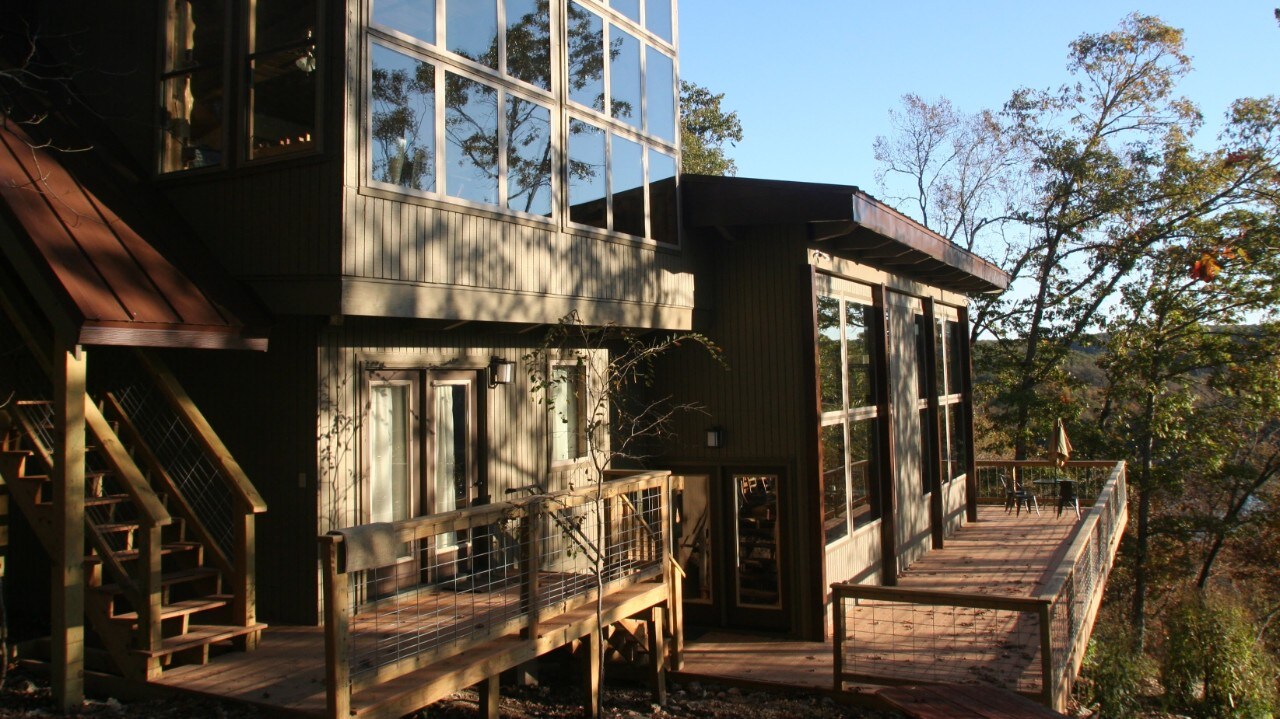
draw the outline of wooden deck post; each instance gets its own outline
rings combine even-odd
[[[832,591],[832,625],[833,669],[834,690],[838,692],[843,691],[843,647],[846,635],[845,617],[842,592],[833,586]]]
[[[161,614],[162,610],[162,528],[157,525],[148,525],[140,528],[142,539],[139,558],[139,581],[145,602],[138,609],[139,630],[144,648],[155,653],[161,648],[162,640]],[[153,679],[160,670],[159,663],[148,659],[145,671],[148,680]]]
[[[1051,602],[1046,602],[1039,608],[1040,636],[1043,681],[1042,682],[1043,700],[1047,707],[1057,710],[1056,704],[1056,673],[1054,668],[1051,623],[1053,606]]]
[[[232,579],[235,585],[232,589],[233,597],[233,621],[240,626],[248,627],[256,624],[256,536],[255,515],[250,507],[243,501],[236,501],[232,516],[235,555],[233,559],[234,575]],[[235,642],[238,649],[245,651],[251,651],[257,648],[260,636],[257,631],[236,638]]]
[[[584,657],[584,689],[586,696],[586,702],[584,708],[584,715],[590,719],[597,719],[602,715],[601,704],[601,678],[603,662],[602,627],[597,626],[594,630],[583,637],[582,646]]]
[[[536,640],[538,635],[541,595],[539,584],[539,578],[541,558],[541,520],[546,504],[540,500],[527,504],[522,530],[521,563],[523,568],[522,585],[522,603],[527,612],[526,638]]]
[[[674,671],[682,671],[684,662],[683,611],[683,572],[672,555],[669,562],[668,576],[670,577],[669,604],[671,616],[671,633],[670,668]]]
[[[347,719],[350,713],[349,621],[350,617],[349,574],[339,573],[338,548],[342,538],[331,535],[320,537],[324,593],[325,671],[326,685],[326,715],[328,719]]]
[[[499,719],[500,695],[500,688],[499,675],[495,674],[485,678],[479,686],[480,712],[486,719]]]
[[[649,651],[653,673],[654,689],[654,700],[661,706],[665,706],[667,701],[665,642],[664,625],[665,607],[658,605],[650,609],[648,624]]]
[[[85,616],[84,556],[85,550],[85,435],[86,357],[82,349],[73,342],[59,339],[54,346],[54,428],[53,507],[55,546],[53,554],[51,605],[51,682],[54,702],[64,712],[80,706],[84,701]]]

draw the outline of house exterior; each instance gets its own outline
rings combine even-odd
[[[664,367],[660,392],[705,405],[710,416],[680,417],[677,441],[648,463],[686,475],[679,553],[690,620],[716,625],[763,627],[821,639],[832,581],[892,584],[899,569],[944,539],[973,507],[967,295],[1003,290],[1007,276],[853,187],[680,176],[677,115],[678,32],[673,0],[304,0],[168,0],[152,3],[15,3],[50,32],[40,52],[85,69],[68,81],[68,97],[92,111],[54,109],[108,161],[107,183],[145,208],[120,217],[161,248],[198,247],[206,268],[218,267],[255,320],[235,325],[244,340],[214,353],[202,342],[130,340],[75,332],[63,345],[110,356],[115,345],[151,344],[270,509],[256,518],[256,617],[270,623],[317,623],[322,609],[316,537],[332,530],[476,507],[538,485],[537,492],[578,485],[590,466],[577,416],[588,383],[573,362],[522,365],[548,328],[573,311],[588,326],[617,325],[645,332],[701,331],[723,346],[730,371],[675,354]],[[25,273],[39,239],[23,221],[6,195],[6,293],[39,299],[68,291],[64,273]],[[553,376],[565,389],[548,409],[534,400],[529,369]]]

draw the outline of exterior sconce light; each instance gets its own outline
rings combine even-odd
[[[724,430],[718,426],[710,428],[706,431],[706,447],[711,448],[719,448],[723,446],[724,442]]]
[[[513,381],[515,362],[510,360],[506,360],[495,356],[491,360],[490,364],[488,368],[489,374],[489,387],[509,384]]]

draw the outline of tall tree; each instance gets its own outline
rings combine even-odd
[[[1009,219],[1010,195],[1017,188],[1018,150],[996,115],[986,110],[970,115],[956,109],[946,97],[931,102],[909,93],[901,97],[902,107],[889,113],[894,136],[877,136],[874,145],[875,159],[881,164],[875,176],[887,200],[900,207],[908,205],[922,224],[972,252],[980,242]],[[1003,254],[995,241],[983,244],[983,251]],[[906,184],[905,191],[894,190],[901,182]]]
[[[1276,393],[1276,357],[1280,355],[1280,254],[1272,211],[1265,204],[1233,210],[1187,228],[1194,241],[1188,245],[1172,243],[1142,259],[1122,290],[1122,300],[1112,313],[1111,334],[1103,363],[1108,383],[1100,421],[1115,450],[1134,459],[1130,476],[1138,508],[1135,534],[1132,621],[1138,641],[1143,639],[1149,583],[1153,506],[1158,497],[1179,494],[1189,484],[1199,485],[1188,495],[1198,498],[1166,513],[1199,526],[1198,532],[1208,537],[1197,583],[1202,588],[1226,540],[1245,519],[1245,509],[1276,476],[1275,432],[1280,416],[1280,397]],[[1261,324],[1243,326],[1245,319],[1262,320]]]
[[[728,157],[726,145],[732,146],[743,139],[743,131],[736,111],[726,111],[722,105],[724,93],[714,94],[708,89],[686,81],[681,81],[681,140],[682,154],[681,171],[685,173],[709,175],[736,175],[737,167],[734,161]]]

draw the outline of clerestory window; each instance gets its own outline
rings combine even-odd
[[[676,79],[670,0],[557,0],[372,0],[367,36],[370,62],[366,122],[366,184],[373,187],[545,219],[590,232],[601,231],[666,242],[676,242]]]

